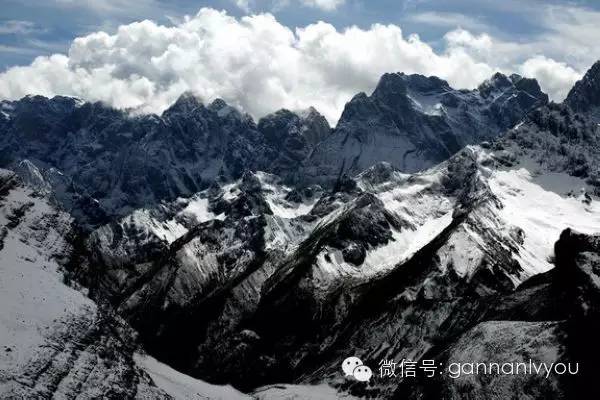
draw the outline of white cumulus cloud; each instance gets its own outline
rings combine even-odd
[[[521,67],[521,72],[523,75],[536,78],[543,86],[546,91],[553,94],[553,98],[564,99],[577,80],[581,79],[582,75],[571,67],[562,62],[558,62],[543,56],[536,56],[525,61]]]
[[[238,19],[210,8],[202,8],[198,14],[172,26],[160,25],[148,20],[120,26],[114,34],[97,32],[74,40],[67,54],[36,58],[31,65],[11,68],[0,74],[0,98],[16,99],[28,94],[40,94],[50,96],[57,94],[76,96],[88,100],[99,100],[120,108],[133,108],[142,112],[160,112],[174,102],[181,93],[188,90],[196,93],[207,102],[219,97],[258,118],[279,108],[300,109],[315,105],[333,124],[338,119],[345,103],[359,91],[371,92],[382,73],[398,71],[440,76],[457,88],[474,88],[497,70],[522,72],[539,78],[543,87],[554,97],[564,95],[565,89],[581,74],[568,66],[545,57],[522,58],[519,62],[513,55],[523,51],[517,44],[499,42],[487,35],[475,35],[461,29],[446,34],[446,48],[438,52],[415,35],[405,35],[399,26],[376,24],[367,29],[352,27],[340,30],[323,21],[293,30],[281,24],[270,14],[246,16]]]

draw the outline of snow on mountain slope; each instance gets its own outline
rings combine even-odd
[[[574,177],[565,172],[553,172],[525,157],[510,167],[504,167],[495,161],[498,157],[494,152],[472,146],[465,152],[471,152],[477,163],[477,173],[485,184],[491,200],[476,207],[450,237],[447,244],[439,250],[441,267],[450,266],[459,276],[472,277],[483,260],[496,252],[502,252],[518,263],[518,268],[505,272],[515,286],[534,275],[545,272],[552,268],[551,259],[555,238],[567,227],[591,234],[600,227],[599,204],[589,195],[594,189],[582,179]],[[419,208],[405,205],[406,209],[414,210]]]
[[[286,219],[296,218],[308,214],[317,201],[321,190],[319,187],[306,188],[303,194],[311,196],[307,199],[303,197],[301,192],[295,192],[292,188],[282,185],[277,176],[260,172],[255,173],[260,180],[262,189],[265,193],[265,199],[274,216]]]
[[[0,333],[4,350],[0,352],[0,359],[3,366],[8,368],[3,372],[12,375],[19,373],[34,356],[46,343],[46,334],[51,333],[50,329],[56,326],[67,329],[70,320],[79,317],[93,320],[96,312],[94,304],[81,293],[64,285],[57,261],[54,257],[64,257],[69,247],[66,237],[70,233],[72,220],[66,213],[57,211],[43,198],[36,197],[33,191],[22,186],[15,175],[5,170],[0,170],[1,194],[0,224],[1,228],[0,253],[0,289],[2,296]]]
[[[246,399],[271,400],[312,400],[357,399],[353,396],[341,394],[335,389],[326,385],[301,385],[279,384],[260,388],[248,395],[242,393],[229,386],[211,385],[181,373],[145,354],[135,353],[134,358],[137,365],[149,374],[155,384],[176,400],[196,400],[200,399],[221,400],[242,400]]]
[[[316,147],[304,164],[307,181],[326,182],[334,181],[343,174],[354,175],[379,162],[385,161],[406,172],[414,172],[428,168],[446,159],[466,145],[493,139],[515,124],[530,111],[547,103],[548,97],[541,90],[536,81],[515,75],[508,77],[498,73],[472,91],[455,90],[440,78],[399,73],[383,75],[371,96],[361,93],[355,96],[346,106],[335,130]]]
[[[209,210],[209,201],[205,193],[201,192],[187,199],[179,198],[170,205],[176,210],[169,210],[172,215],[170,219],[161,220],[161,215],[153,216],[153,210],[147,209],[143,209],[137,210],[124,221],[124,223],[137,226],[141,228],[145,227],[151,231],[156,237],[168,243],[171,243],[189,231],[189,227],[214,219],[224,219],[224,214],[216,215]],[[181,210],[176,211],[177,207]]]
[[[161,359],[192,375],[252,389],[254,383],[286,381],[301,374],[300,383],[314,382],[318,374],[309,366],[312,361],[305,349],[313,345],[331,349],[332,357],[325,362],[323,379],[339,387],[335,376],[338,361],[333,355],[348,352],[420,357],[436,345],[430,336],[443,327],[444,318],[481,318],[461,316],[462,299],[511,292],[530,277],[550,270],[553,242],[563,228],[572,227],[588,232],[599,226],[597,200],[588,179],[572,177],[572,173],[540,161],[515,142],[511,131],[506,140],[467,148],[437,166],[420,173],[406,174],[387,163],[379,163],[352,179],[341,179],[336,191],[325,192],[315,186],[302,189],[288,187],[276,176],[261,172],[246,174],[235,182],[208,189],[189,200],[181,199],[144,212],[155,220],[131,219],[141,226],[131,231],[148,232],[153,239],[146,242],[123,226],[118,234],[114,225],[104,226],[93,233],[87,246],[107,261],[122,248],[125,262],[110,262],[102,285],[120,311],[139,330],[150,350]],[[393,331],[405,339],[395,344],[382,334],[365,341],[367,328]],[[364,315],[377,297],[395,306]],[[427,325],[421,332],[410,319],[411,312],[419,313]],[[400,312],[398,324],[381,326],[383,320]],[[344,330],[365,319],[367,325],[350,334]],[[449,299],[430,310],[426,304],[435,299]],[[190,315],[200,322],[191,329],[187,326]],[[351,335],[346,346],[338,342],[340,335]],[[260,371],[245,368],[242,364],[256,362]],[[196,217],[184,217],[194,208]],[[527,122],[514,130],[529,129]],[[414,311],[392,311],[404,307]],[[274,353],[257,350],[275,348]]]
[[[592,189],[584,180],[562,173],[549,171],[531,161],[517,164],[510,168],[503,167],[494,161],[497,157],[493,152],[477,147],[469,147],[450,161],[423,173],[410,175],[402,173],[387,164],[380,164],[357,176],[358,187],[377,196],[388,210],[404,221],[404,228],[399,232],[392,229],[392,240],[387,244],[368,251],[359,269],[344,262],[340,251],[328,249],[318,257],[318,265],[331,273],[358,274],[368,279],[370,272],[390,268],[408,258],[428,243],[450,224],[456,211],[461,207],[453,186],[467,183],[460,180],[460,173],[452,169],[454,164],[474,163],[470,175],[484,187],[482,199],[489,198],[478,206],[473,206],[468,216],[451,234],[447,244],[439,250],[441,268],[449,267],[460,276],[471,278],[485,258],[491,259],[500,251],[519,265],[505,272],[515,286],[533,275],[544,272],[551,268],[551,257],[554,238],[567,227],[590,233],[600,226],[600,220],[597,216],[598,204],[588,196]],[[455,179],[456,183],[444,182],[448,179]]]
[[[137,253],[132,266],[113,264],[106,272],[119,310],[139,329],[153,352],[186,372],[212,379],[229,379],[247,389],[248,382],[262,382],[258,372],[240,366],[240,359],[255,362],[255,346],[265,346],[262,340],[272,340],[274,345],[294,328],[301,332],[319,332],[355,323],[357,310],[370,303],[374,292],[385,299],[399,298],[412,302],[422,298],[459,298],[467,290],[482,296],[511,292],[531,276],[550,270],[554,239],[566,226],[588,231],[599,225],[596,196],[582,193],[580,189],[593,190],[584,180],[551,170],[508,145],[497,147],[470,146],[447,161],[422,173],[406,174],[386,163],[377,164],[351,180],[343,181],[337,192],[301,191],[284,186],[276,176],[264,173],[246,174],[239,181],[198,194],[203,214],[214,218],[199,225],[195,219],[181,236],[173,229],[173,241],[162,241],[154,250]],[[404,334],[411,334],[403,350],[389,344],[389,352],[399,355],[420,356],[434,345],[421,335],[431,335],[454,310],[456,299],[437,310],[423,311],[429,327],[419,334],[403,314]],[[271,375],[278,364],[297,357],[301,364],[305,358],[303,333],[299,333],[297,341],[288,342],[275,354],[264,355],[259,364]],[[180,199],[163,220],[168,221],[189,207],[188,202]],[[322,334],[320,346],[336,346],[336,335]],[[134,249],[139,241],[134,236],[115,235]],[[186,332],[189,315],[194,315],[202,324]],[[92,240],[88,245],[109,255],[115,243],[111,238],[111,246],[97,247]],[[375,339],[363,345],[373,351],[384,344]],[[282,320],[284,327],[273,326],[273,318]],[[326,371],[338,370],[333,359]],[[287,379],[275,373],[270,379],[281,381]],[[103,236],[106,226],[91,234]],[[243,329],[250,319],[252,329]]]
[[[220,347],[218,341],[238,324],[258,304],[262,283],[271,275],[275,265],[303,239],[318,220],[317,216],[309,214],[321,195],[322,189],[316,186],[299,189],[293,189],[282,184],[281,179],[273,175],[259,172],[245,174],[238,180],[220,187],[216,185],[187,199],[181,199],[150,209],[138,211],[114,223],[103,226],[91,233],[85,244],[91,258],[83,269],[90,268],[83,278],[97,276],[95,266],[102,265],[99,281],[89,281],[87,285],[101,288],[102,298],[108,298],[123,315],[138,329],[147,333],[148,346],[156,355],[190,373],[190,365],[168,357],[181,357],[182,352],[173,347],[185,348],[190,357],[209,357],[228,348]],[[201,324],[186,330],[188,319],[185,315],[196,315]],[[163,341],[172,341],[173,346],[163,346]],[[211,370],[200,376],[211,377]],[[204,343],[198,343],[198,337],[204,337]]]
[[[548,100],[534,80],[497,74],[474,91],[456,91],[439,79],[387,73],[372,96],[358,95],[348,106],[338,128],[331,132],[314,109],[300,115],[281,110],[255,123],[220,100],[206,106],[187,94],[161,116],[128,117],[100,105],[78,104],[67,98],[33,98],[3,103],[4,148],[15,153],[9,163],[29,188],[7,171],[0,177],[8,186],[0,186],[0,221],[1,289],[8,294],[1,333],[8,338],[0,381],[11,393],[68,396],[110,393],[122,398],[151,397],[239,396],[232,388],[208,385],[191,377],[235,386],[261,398],[351,395],[376,398],[393,396],[397,384],[376,381],[367,386],[343,378],[338,363],[352,353],[373,366],[382,358],[442,357],[447,349],[460,356],[495,343],[492,333],[510,331],[510,324],[485,325],[485,321],[501,318],[564,319],[548,285],[555,259],[554,242],[566,227],[589,233],[600,230],[600,130],[593,116],[573,106],[551,104],[534,109]],[[61,282],[67,258],[66,279],[76,278],[103,308]],[[584,101],[595,80],[587,78],[575,94]],[[138,330],[140,342],[154,358],[141,354],[129,324]],[[315,176],[330,179],[326,187],[307,186]],[[563,334],[563,327],[542,338],[555,349],[554,336]],[[485,337],[479,342],[467,332],[478,325]],[[59,146],[52,136],[65,130],[67,140]],[[62,204],[72,215],[54,208],[55,202]],[[73,219],[89,230],[74,230]],[[407,173],[442,161],[425,171]],[[518,125],[497,137],[526,114]],[[462,145],[487,139],[478,146]],[[481,382],[466,382],[477,390]],[[286,385],[255,388],[280,382]],[[584,298],[584,309],[594,301]]]
[[[548,322],[500,321],[490,321],[481,323],[461,337],[449,350],[448,362],[467,364],[476,360],[486,366],[490,363],[521,363],[521,373],[523,370],[522,365],[528,365],[531,359],[538,365],[544,362],[548,366],[568,360],[564,342],[563,323],[555,321]],[[493,395],[503,398],[514,396],[520,399],[534,400],[548,396],[552,398],[570,397],[564,395],[564,386],[560,384],[560,375],[553,373],[547,376],[543,373],[535,374],[518,373],[504,375],[491,373],[488,376],[473,374],[452,378],[446,375],[445,380],[448,388],[447,399],[461,399],[465,390],[474,398],[488,398]]]
[[[101,309],[85,295],[86,291],[67,286],[63,264],[68,261],[72,251],[73,219],[66,213],[56,208],[45,194],[28,187],[12,172],[0,169],[0,324],[0,398],[40,398],[173,399],[187,398],[234,399],[250,398],[230,388],[210,385],[180,374],[150,358],[134,354],[138,349],[135,332],[122,321]]]
[[[232,183],[202,191],[188,198],[181,198],[169,203],[164,202],[152,208],[139,209],[117,221],[100,227],[90,234],[89,245],[106,264],[122,264],[142,259],[145,254],[155,255],[159,251],[165,250],[176,241],[204,222],[215,220],[223,221],[228,218],[234,222],[241,215],[260,215],[265,218],[264,239],[268,248],[284,248],[298,242],[305,234],[311,223],[307,221],[299,221],[298,218],[308,214],[319,198],[323,190],[317,186],[296,190],[285,186],[277,176],[261,172],[253,174],[249,173]],[[247,199],[255,198],[247,205]],[[258,202],[252,205],[252,201]]]
[[[436,341],[485,317],[487,304],[479,299],[511,293],[530,278],[551,270],[554,243],[562,230],[570,228],[591,232],[600,228],[598,201],[590,184],[565,172],[557,172],[521,154],[507,143],[497,148],[470,146],[440,165],[422,173],[404,174],[388,164],[379,164],[357,176],[355,189],[348,189],[343,205],[320,222],[310,234],[279,266],[267,280],[254,318],[249,325],[264,340],[254,346],[267,346],[266,354],[279,361],[272,372],[277,377],[276,368],[297,369],[300,383],[312,382],[321,378],[340,388],[346,387],[338,378],[339,363],[346,354],[358,354],[376,363],[383,357],[418,359],[436,346]],[[308,351],[313,345],[328,356],[317,358]]]
[[[258,400],[325,400],[346,399],[350,400],[358,398],[348,394],[342,393],[331,387],[323,384],[319,385],[293,385],[287,384],[285,385],[272,385],[260,388],[253,392]]]
[[[566,227],[585,233],[596,233],[600,227],[600,202],[596,199],[586,199],[585,194],[590,192],[590,188],[584,180],[561,173],[537,171],[526,167],[516,166],[511,169],[496,171],[490,178],[490,185],[493,192],[497,194],[503,205],[500,215],[506,225],[511,224],[519,227],[522,232],[523,242],[518,257],[522,265],[527,265],[525,278],[552,269],[551,259],[555,239]]]
[[[19,169],[18,164],[25,160],[35,165],[62,205],[86,228],[92,229],[129,214],[137,209],[150,207],[182,197],[187,198],[215,183],[228,183],[239,178],[248,170],[261,170],[277,174],[287,183],[301,184],[314,182],[332,184],[343,171],[352,176],[378,162],[388,161],[406,171],[421,170],[445,159],[465,145],[491,139],[515,123],[533,108],[545,103],[547,99],[535,81],[517,76],[496,75],[475,91],[454,90],[438,78],[399,74],[385,74],[372,95],[358,94],[348,105],[337,127],[332,131],[325,119],[314,109],[296,113],[282,109],[257,121],[219,99],[205,105],[191,93],[185,93],[161,115],[131,115],[99,103],[83,103],[77,99],[59,96],[49,99],[42,96],[28,96],[16,101],[1,101],[0,127],[0,167]]]
[[[376,249],[375,253],[387,253],[386,262],[390,266],[408,258],[423,246],[429,242],[451,223],[452,218],[454,198],[434,189],[442,184],[443,170],[439,168],[429,170],[419,174],[404,174],[387,163],[380,163],[357,176],[358,187],[365,191],[373,193],[381,200],[387,209],[400,217],[405,221],[407,228],[394,237],[395,241],[381,249]]]
[[[250,400],[252,397],[245,395],[229,386],[221,386],[213,385],[203,382],[181,373],[145,354],[136,353],[134,356],[135,363],[149,375],[157,386],[163,390],[174,399],[181,400],[196,400],[200,399],[221,400]]]
[[[191,93],[185,93],[161,115],[134,115],[97,103],[82,103],[76,99],[58,96],[50,99],[40,96],[27,96],[17,101],[0,101],[0,107],[10,118],[0,115],[0,166],[28,173],[18,165],[25,159],[36,166],[55,197],[84,226],[91,229],[127,215],[139,208],[150,208],[164,201],[170,202],[180,197],[188,198],[216,182],[230,182],[240,178],[247,170],[263,170],[279,173],[283,179],[297,180],[298,167],[317,143],[329,134],[330,128],[325,119],[313,108],[299,115],[286,110],[264,117],[257,123],[249,116],[218,99],[206,105]],[[56,180],[56,172],[62,176]]]
[[[2,295],[0,306],[0,335],[2,346],[0,353],[0,398],[99,397],[142,398],[168,398],[165,394],[156,388],[148,378],[130,366],[130,353],[133,345],[110,330],[111,322],[101,314],[96,305],[82,293],[64,284],[60,263],[66,261],[70,251],[71,217],[50,204],[47,199],[24,185],[14,173],[0,169],[0,291]],[[123,333],[127,330],[113,325]]]
[[[452,220],[452,199],[436,193],[431,193],[431,185],[439,181],[441,173],[429,172],[416,176],[403,174],[386,163],[382,163],[375,166],[357,177],[357,188],[367,193],[373,193],[376,197],[367,200],[363,197],[350,201],[334,213],[322,219],[318,226],[319,231],[331,231],[331,233],[318,233],[327,237],[316,257],[316,263],[312,272],[315,280],[320,280],[319,286],[324,288],[331,284],[339,285],[346,279],[351,279],[352,284],[368,281],[378,274],[384,273],[397,264],[407,259],[441,232]],[[379,223],[377,217],[370,213],[385,213],[384,209],[398,219],[388,226],[387,240],[377,238],[378,232],[369,232],[371,225]],[[367,219],[363,221],[355,214],[366,212]],[[361,234],[360,229],[366,229]],[[347,237],[349,242],[343,242]],[[349,228],[346,224],[354,226]]]
[[[574,177],[565,172],[552,172],[527,157],[510,167],[504,167],[494,161],[498,157],[494,152],[477,147],[471,147],[464,151],[471,153],[477,164],[477,173],[488,188],[489,195],[495,200],[483,205],[481,210],[476,210],[455,235],[451,237],[449,245],[440,251],[440,255],[452,258],[447,261],[460,276],[470,276],[473,272],[486,241],[477,231],[482,230],[495,235],[504,235],[495,239],[507,245],[513,244],[516,250],[513,255],[523,270],[515,280],[515,285],[535,274],[544,272],[552,267],[550,260],[555,239],[561,231],[568,227],[587,233],[592,233],[600,227],[600,205],[590,195],[594,188],[583,179]],[[424,173],[415,175],[405,175],[396,171],[378,187],[365,181],[364,177],[374,173],[372,169],[358,176],[359,186],[376,193],[386,207],[427,232],[427,225],[438,228],[421,238],[419,228],[407,234],[413,248],[418,249],[429,241],[446,226],[452,213],[456,199],[446,196],[443,191],[432,190],[445,174],[449,174],[446,162],[442,165]]]

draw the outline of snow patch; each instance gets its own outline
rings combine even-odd
[[[527,276],[548,271],[553,267],[550,261],[555,243],[562,231],[567,228],[590,234],[597,232],[600,226],[600,204],[596,199],[588,205],[569,193],[578,193],[587,186],[583,180],[561,173],[546,173],[536,174],[525,168],[503,171],[495,171],[489,180],[490,187],[505,206],[498,211],[500,216],[508,224],[517,226],[524,231],[524,240],[517,257]]]
[[[52,208],[45,199],[34,195],[29,188],[18,187],[9,192],[2,202],[0,209],[0,230],[5,232],[2,249],[0,251],[0,291],[2,300],[0,306],[0,367],[0,394],[4,385],[2,377],[18,376],[23,372],[25,367],[36,355],[48,346],[49,337],[57,330],[68,330],[70,322],[77,317],[93,319],[96,314],[96,305],[81,293],[63,284],[62,277],[55,255],[64,254],[69,250],[65,235],[69,233],[71,220],[69,216]],[[10,217],[14,221],[15,211],[26,207],[16,226],[9,227]]]
[[[345,399],[352,400],[357,398],[348,394],[340,393],[333,388],[325,384],[317,385],[295,385],[285,384],[283,385],[272,385],[257,389],[253,394],[259,400],[330,400]]]
[[[196,400],[200,399],[223,400],[249,400],[253,398],[244,394],[229,386],[222,386],[214,385],[198,380],[179,372],[149,356],[144,354],[136,353],[134,356],[134,360],[137,366],[144,370],[152,379],[155,385],[157,386],[175,399],[182,400]]]

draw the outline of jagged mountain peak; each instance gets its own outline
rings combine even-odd
[[[565,103],[577,112],[587,112],[591,111],[595,115],[596,119],[600,119],[598,111],[600,107],[600,59],[588,70],[581,80],[575,83],[574,87],[570,91],[565,101]]]
[[[402,95],[406,94],[406,84],[403,73],[384,73],[381,77],[378,83],[373,92],[372,96],[380,98],[385,98],[385,97]]]
[[[440,92],[447,91],[452,89],[448,82],[442,79],[435,76],[426,76],[419,74],[410,74],[408,75],[404,74],[403,77],[408,87],[412,90],[425,93],[428,92]]]
[[[499,87],[506,87],[510,86],[513,82],[509,77],[504,74],[500,72],[497,72],[492,75],[490,81],[494,86]]]
[[[227,107],[229,106],[225,100],[221,98],[218,98],[214,100],[209,104],[209,108],[217,110],[219,110],[225,107]]]
[[[507,76],[500,72],[496,72],[488,79],[479,85],[477,89],[483,97],[488,97],[492,93],[497,91],[502,92],[507,89],[513,87],[515,81]]]
[[[259,119],[258,126],[269,124],[277,124],[286,125],[294,122],[299,120],[299,116],[295,113],[285,108],[283,108],[278,110]]]
[[[28,113],[28,116],[34,115],[40,115],[46,118],[51,118],[71,111],[85,102],[77,98],[64,96],[54,96],[50,98],[40,95],[28,95],[20,99],[12,101],[4,100],[0,102],[2,111],[12,114]]]
[[[307,118],[321,115],[318,111],[314,106],[310,106],[304,109],[298,110],[297,109],[297,113],[300,117],[304,118]]]
[[[516,73],[512,73],[509,77],[510,81],[516,84],[519,81],[524,78],[522,75]]]
[[[251,116],[242,112],[237,108],[228,104],[226,101],[220,98],[217,98],[210,103],[207,108],[209,110],[216,113],[220,118],[227,119],[234,119],[240,121],[245,121],[248,123],[255,124]]]
[[[538,81],[533,78],[528,78],[513,74],[511,78],[516,88],[529,94],[537,98],[542,100],[543,103],[547,103],[549,99],[548,95],[542,91]]]
[[[477,89],[484,98],[488,98],[492,95],[495,97],[506,93],[510,95],[515,94],[519,95],[526,102],[532,100],[537,101],[540,105],[548,103],[548,95],[544,93],[536,79],[524,77],[518,74],[513,74],[507,76],[497,71],[491,78],[483,82]]]
[[[255,192],[259,192],[262,188],[262,183],[259,175],[252,171],[245,171],[240,179],[239,186],[241,190],[251,193]]]
[[[382,184],[396,183],[404,177],[408,176],[407,174],[403,174],[400,170],[388,162],[383,161],[377,163],[360,174],[357,177],[358,182],[364,187],[373,187]]]
[[[291,111],[286,109],[281,109],[273,113],[265,116],[258,121],[257,128],[264,136],[267,141],[276,146],[280,151],[287,152],[291,152],[296,153],[291,157],[297,159],[304,157],[306,149],[305,141],[301,134],[301,130],[302,122],[299,116]]]
[[[583,284],[582,312],[598,315],[596,273],[599,240],[565,231],[554,255],[553,242],[566,226],[587,232],[600,228],[600,136],[599,125],[565,105],[537,106],[547,101],[536,80],[497,73],[476,90],[455,90],[439,78],[398,73],[384,75],[373,95],[359,94],[350,102],[334,131],[313,107],[302,113],[281,109],[255,122],[219,98],[206,105],[190,92],[181,96],[162,117],[130,117],[127,113],[89,103],[69,112],[70,99],[29,98],[22,104],[41,104],[39,114],[14,111],[12,102],[3,102],[0,153],[14,155],[11,172],[0,170],[0,252],[2,276],[7,276],[10,307],[21,313],[23,303],[54,326],[41,298],[26,295],[32,286],[56,296],[78,296],[77,304],[90,306],[68,315],[60,300],[55,311],[70,329],[69,337],[43,338],[40,361],[11,377],[26,394],[50,380],[57,383],[42,397],[87,395],[78,381],[109,382],[112,369],[121,369],[128,377],[117,385],[134,390],[140,382],[131,369],[138,363],[128,346],[120,363],[112,332],[70,337],[95,323],[97,309],[88,298],[61,287],[58,257],[73,257],[66,270],[82,276],[92,298],[110,305],[139,330],[141,344],[185,373],[250,389],[264,382],[324,382],[363,397],[388,398],[398,382],[375,380],[366,389],[340,376],[339,360],[353,353],[373,367],[380,358],[421,360],[466,355],[470,362],[478,361],[469,348],[506,349],[528,336],[527,349],[548,348],[548,330],[558,330],[566,317],[552,309],[564,298],[542,284],[555,263],[579,268],[557,271]],[[81,236],[70,225],[96,206],[111,212]],[[27,277],[21,272],[43,266],[53,273],[49,280],[43,269],[32,275],[37,281],[17,292],[11,284]],[[107,353],[95,345],[108,336],[111,372],[93,364]],[[307,172],[336,181],[326,190],[302,180]],[[502,385],[501,396],[512,391],[521,397],[522,380]],[[67,198],[60,211],[45,191]],[[72,355],[54,351],[62,343],[75,343]],[[21,319],[10,322],[18,338]],[[40,144],[37,139],[48,132],[47,142]],[[535,323],[509,320],[530,317]],[[553,329],[542,326],[551,316]],[[299,179],[289,184],[290,170]],[[412,390],[415,399],[423,393],[438,393]],[[39,347],[22,345],[18,352]],[[525,284],[534,275],[538,281]]]
[[[380,161],[387,161],[404,172],[412,172],[424,169],[444,160],[467,145],[493,139],[518,122],[530,111],[546,103],[549,97],[540,90],[537,81],[514,75],[510,78],[499,72],[482,84],[478,90],[457,90],[452,88],[442,79],[414,74],[390,73],[383,75],[371,96],[359,93],[347,104],[333,133],[316,148],[307,161],[307,176],[324,181],[335,181],[341,172],[354,175]]]
[[[442,79],[414,74],[393,73],[382,76],[380,83],[371,96],[360,92],[348,103],[336,128],[332,130],[324,117],[313,108],[303,112],[280,110],[259,120],[257,124],[249,117],[219,98],[206,105],[193,92],[185,92],[160,116],[133,117],[128,113],[96,103],[79,104],[75,99],[33,97],[24,99],[22,103],[40,102],[47,106],[18,109],[18,103],[3,103],[3,112],[11,117],[0,121],[2,131],[9,132],[2,148],[2,166],[24,159],[39,161],[64,173],[64,182],[74,181],[74,193],[69,193],[69,205],[73,197],[97,200],[110,214],[115,209],[119,215],[126,203],[147,204],[191,194],[208,186],[215,179],[222,181],[239,178],[246,169],[264,170],[280,175],[288,183],[325,183],[333,185],[343,173],[352,176],[380,161],[385,161],[405,172],[417,171],[443,160],[467,144],[490,139],[512,125],[537,104],[538,99],[514,89],[519,95],[514,100],[509,92],[496,104],[481,98],[476,91],[454,90]],[[517,84],[528,81],[512,77]]]
[[[73,106],[77,104],[81,104],[83,101],[75,97],[66,96],[60,95],[56,95],[51,97],[47,97],[42,95],[33,95],[29,94],[18,100],[12,101],[2,101],[15,104],[28,105],[33,105],[41,107]]]
[[[351,98],[349,102],[346,104],[335,129],[337,129],[347,121],[351,119],[355,116],[361,115],[363,111],[367,111],[370,107],[370,101],[371,97],[364,92],[359,92]]]
[[[314,147],[331,133],[331,128],[327,119],[312,106],[311,105],[308,109],[297,111],[303,123],[302,134],[305,138],[310,146]]]
[[[435,76],[426,76],[419,74],[407,74],[400,72],[398,73],[385,73],[380,79],[373,93],[374,96],[387,95],[391,95],[400,93],[404,93],[408,90],[411,90],[424,93],[437,91],[440,92],[447,90],[451,90],[451,88],[447,81],[444,80]]]
[[[27,185],[39,193],[51,193],[52,187],[46,180],[39,168],[33,163],[26,159],[18,162],[14,169],[14,170]]]
[[[191,112],[196,109],[200,108],[204,108],[204,104],[201,98],[197,95],[190,91],[185,91],[180,95],[174,103],[163,112],[163,116],[168,115],[174,113],[187,113]]]

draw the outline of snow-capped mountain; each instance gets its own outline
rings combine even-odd
[[[533,140],[539,132],[534,130],[535,116],[495,143],[469,147],[435,168],[419,174],[404,174],[386,163],[378,164],[352,179],[348,179],[335,193],[325,192],[318,201],[303,199],[300,208],[289,202],[291,189],[280,186],[269,175],[248,175],[235,185],[211,193],[201,215],[213,214],[214,221],[199,225],[191,236],[188,232],[161,253],[112,269],[109,275],[118,279],[105,285],[118,293],[132,294],[116,303],[146,338],[148,347],[181,368],[214,381],[232,382],[249,390],[253,384],[292,380],[307,383],[324,380],[347,390],[338,365],[344,354],[355,354],[375,364],[382,358],[422,358],[442,342],[459,335],[504,310],[488,309],[491,297],[511,296],[522,283],[552,269],[553,245],[563,229],[569,227],[592,234],[600,224],[593,186],[567,169],[558,173],[554,164],[537,162],[514,138]],[[255,223],[252,227],[235,215],[242,201],[245,216]],[[374,388],[373,395],[392,395],[383,388]],[[132,285],[136,291],[120,287],[121,281]],[[222,236],[223,225],[235,236]],[[204,323],[189,326],[189,317]],[[348,388],[360,396],[361,386]],[[153,278],[134,271],[152,271]],[[137,240],[120,234],[122,240]],[[244,239],[250,231],[258,235]],[[552,160],[547,152],[542,161]],[[145,284],[134,282],[143,277]],[[562,157],[558,148],[555,159]]]
[[[180,374],[143,353],[136,341],[136,334],[129,326],[111,311],[95,304],[86,294],[87,290],[76,285],[68,287],[69,277],[63,269],[72,253],[74,234],[73,218],[67,213],[56,208],[45,195],[28,186],[13,172],[1,169],[0,174],[0,289],[2,295],[0,333],[2,344],[0,351],[0,398],[52,398],[171,399],[192,399],[200,393],[215,399],[240,399],[249,398],[231,388],[213,386]]]
[[[195,398],[246,398],[242,391],[256,398],[465,398],[562,398],[592,390],[599,299],[597,266],[600,223],[600,129],[593,109],[580,109],[572,100],[550,105],[534,80],[497,74],[474,91],[456,91],[439,78],[387,73],[371,96],[359,95],[350,102],[333,131],[314,109],[296,113],[282,109],[256,122],[219,100],[207,106],[188,93],[160,116],[137,116],[72,99],[31,97],[3,104],[0,118],[2,161],[8,168],[0,174],[0,236],[2,311],[0,393],[32,397]],[[452,362],[524,362],[529,358],[550,363],[578,361],[587,372],[577,376],[448,376],[384,379],[375,374],[368,384],[343,376],[339,363],[352,354],[376,371],[382,359],[432,360],[445,366]],[[593,81],[595,66],[570,93]]]
[[[531,110],[548,102],[548,96],[541,91],[537,81],[516,75],[508,77],[498,73],[472,91],[453,89],[444,81],[436,77],[397,73],[383,75],[371,96],[361,93],[357,95],[347,104],[335,130],[311,155],[306,164],[306,174],[318,181],[332,181],[342,174],[353,175],[380,161],[386,161],[405,172],[412,172],[424,169],[443,161],[466,145],[492,139],[514,125]]]
[[[331,130],[326,120],[313,108],[295,113],[284,109],[262,118],[257,122],[219,99],[206,106],[191,93],[185,93],[161,115],[134,115],[102,105],[59,96],[49,99],[39,96],[29,96],[19,101],[1,101],[0,128],[0,167],[14,168],[25,159],[51,187],[56,199],[80,221],[92,227],[126,215],[136,209],[191,195],[208,187],[214,182],[229,182],[239,178],[247,170],[275,173],[287,182],[302,185],[317,183],[332,185],[342,173],[353,175],[380,161],[386,161],[405,171],[423,169],[444,160],[466,145],[493,138],[522,118],[531,109],[547,102],[536,81],[515,75],[508,78],[498,73],[474,91],[453,90],[446,82],[434,77],[427,78],[419,75],[385,74],[371,97],[359,93],[347,106],[335,130]]]
[[[14,168],[24,160],[53,188],[53,193],[65,209],[71,210],[75,217],[90,226],[95,226],[145,206],[156,204],[162,200],[173,200],[180,196],[190,196],[217,181],[228,181],[239,178],[246,170],[273,170],[285,176],[294,171],[319,139],[329,134],[329,125],[313,108],[299,115],[283,110],[262,119],[257,126],[250,116],[241,113],[221,100],[216,100],[206,107],[194,96],[187,92],[160,116],[153,115],[133,116],[97,103],[83,103],[71,98],[31,96],[14,102],[2,102],[0,158],[0,165]],[[278,151],[283,143],[286,151]]]

